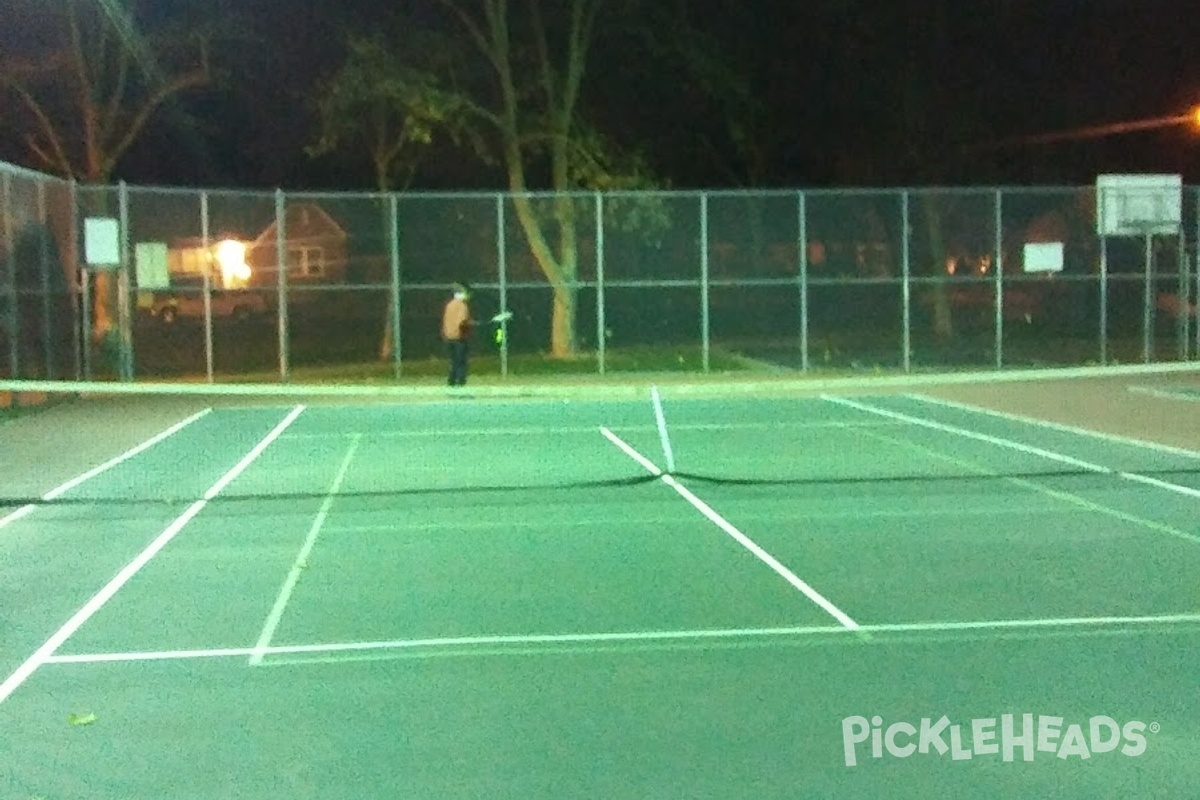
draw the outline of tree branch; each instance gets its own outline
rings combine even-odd
[[[131,121],[124,135],[104,157],[104,171],[111,169],[132,144],[152,115],[167,99],[188,89],[204,85],[208,81],[209,75],[207,64],[201,67],[179,76],[166,84],[148,98]]]
[[[491,45],[479,25],[476,19],[462,9],[460,5],[452,0],[437,0],[437,2],[457,17],[478,49],[497,71],[501,69]],[[486,0],[485,13],[491,23],[490,0]]]
[[[535,43],[538,54],[540,65],[539,75],[545,96],[547,107],[553,109],[557,103],[556,76],[548,45],[545,26],[541,12],[539,0],[529,0],[531,16],[533,21]]]
[[[100,141],[108,141],[112,134],[117,122],[122,100],[125,94],[132,54],[126,49],[121,49],[119,58],[118,74],[116,84],[112,90],[109,102],[101,120]]]
[[[16,92],[39,126],[53,151],[53,157],[46,153],[45,149],[37,143],[35,138],[31,133],[26,139],[35,156],[43,160],[48,167],[61,171],[63,177],[73,177],[74,170],[62,144],[62,140],[49,116],[26,87],[16,80],[9,78],[5,82]]]

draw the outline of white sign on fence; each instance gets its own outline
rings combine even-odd
[[[84,223],[85,245],[85,255],[87,264],[93,268],[104,269],[116,268],[120,263],[120,246],[119,223],[116,218],[87,218]]]
[[[1063,268],[1063,242],[1051,242],[1049,243],[1026,243],[1024,247],[1024,271],[1028,273],[1054,273],[1061,272]]]

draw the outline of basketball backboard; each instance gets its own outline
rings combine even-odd
[[[1178,235],[1182,221],[1182,178],[1178,175],[1134,174],[1098,175],[1097,182],[1097,234],[1103,237],[1121,237],[1159,235]]]

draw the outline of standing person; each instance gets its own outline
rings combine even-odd
[[[468,346],[469,338],[475,323],[471,317],[469,304],[470,291],[468,286],[456,283],[453,287],[454,294],[445,306],[442,319],[442,335],[448,346],[450,365],[448,382],[450,386],[462,386],[466,385],[468,366]]]

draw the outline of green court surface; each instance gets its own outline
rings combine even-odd
[[[1186,797],[1200,784],[1200,648],[1200,453],[997,414],[920,395],[685,398],[647,391],[645,399],[322,403],[175,404],[142,438],[120,427],[137,405],[68,403],[0,428],[0,444],[15,453],[41,425],[48,444],[75,424],[94,450],[112,424],[112,447],[63,472],[72,452],[18,453],[19,464],[46,464],[41,488],[26,469],[0,481],[0,798],[430,798],[1009,798]]]

